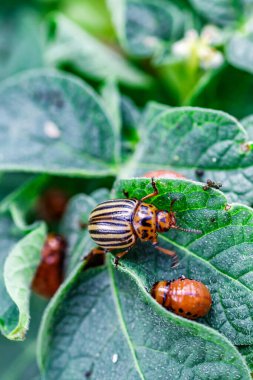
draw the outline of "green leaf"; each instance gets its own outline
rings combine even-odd
[[[1,380],[23,380],[27,379],[32,380],[40,380],[39,372],[36,361],[36,340],[41,319],[44,310],[48,302],[44,299],[33,294],[31,298],[30,305],[31,323],[29,327],[29,331],[27,335],[26,340],[21,343],[5,340],[7,339],[0,339],[1,365]]]
[[[184,15],[174,3],[164,0],[158,0],[155,2],[151,0],[107,0],[118,35],[120,41],[124,48],[131,54],[140,57],[147,57],[152,55],[159,49],[161,42],[175,40],[181,35],[184,29]]]
[[[3,143],[0,156],[0,171],[9,171],[38,172],[59,175],[82,177],[106,176],[115,174],[118,152],[118,143],[114,129],[100,100],[90,87],[71,75],[62,74],[55,71],[39,70],[13,78],[0,86],[0,125],[2,141],[8,141],[8,145]]]
[[[215,72],[207,86],[198,93],[197,91],[191,101],[190,105],[195,105],[199,107],[205,107],[222,110],[240,119],[252,113],[251,98],[251,94],[253,90],[253,76],[245,71],[239,70],[234,67],[225,65],[221,69]]]
[[[20,174],[6,173],[3,179],[3,184],[7,183],[7,189],[8,187],[10,177],[11,179],[11,186],[5,197],[0,201],[0,212],[6,212],[14,204],[18,205],[19,208],[23,210],[24,214],[31,208],[37,199],[39,194],[41,191],[49,181],[49,177],[45,175],[35,176],[29,176]],[[16,189],[12,188],[16,183]]]
[[[248,142],[248,137],[246,132],[237,120],[225,113],[218,111],[196,108],[183,107],[179,108],[170,108],[154,118],[150,118],[150,124],[147,128],[147,133],[142,135],[142,139],[137,147],[136,152],[127,169],[124,169],[124,175],[142,175],[150,170],[171,169],[180,172],[188,178],[204,181],[209,178],[222,184],[222,190],[227,194],[229,201],[241,201],[250,205],[253,204],[253,194],[252,190],[253,176],[253,151],[244,149]]]
[[[253,58],[251,54],[250,54],[252,50],[253,46],[253,37],[252,24],[252,20],[248,21],[241,30],[235,32],[227,43],[225,51],[228,62],[233,66],[239,69],[244,70],[252,74],[253,72]]]
[[[244,357],[249,368],[252,373],[253,371],[253,346],[242,346],[238,347],[239,351]]]
[[[104,80],[109,77],[113,77],[118,81],[126,86],[135,87],[145,87],[151,84],[151,80],[147,75],[136,68],[128,62],[118,53],[90,35],[66,18],[58,13],[49,18],[48,23],[48,42],[46,50],[46,60],[49,64],[57,67],[67,65],[85,77],[98,81]]]
[[[113,28],[110,18],[110,15],[106,6],[106,2],[103,0],[93,0],[92,2],[88,0],[75,0],[75,2],[67,1],[62,3],[61,10],[65,15],[78,24],[84,29],[96,37],[108,40],[112,40],[115,38],[115,34]]]
[[[136,106],[134,102],[129,97],[122,95],[120,103],[120,107],[122,120],[122,159],[125,163],[132,155],[135,151],[136,145],[141,137],[139,131],[139,126],[141,119],[141,114],[139,110]]]
[[[248,135],[250,140],[253,140],[253,115],[250,115],[246,117],[240,121],[246,131]]]
[[[119,90],[114,80],[110,79],[104,84],[101,90],[101,94],[106,105],[106,109],[110,112],[112,121],[115,125],[115,129],[118,130],[119,138],[121,137],[121,161],[127,161],[134,151],[137,141],[138,143],[139,138],[137,129],[140,116],[139,112],[137,108],[130,98],[127,97],[120,94]]]
[[[40,332],[38,348],[39,363],[43,378],[48,380],[55,379],[67,380],[71,378],[82,379],[86,376],[96,379],[138,379],[147,380],[163,378],[185,379],[250,379],[250,375],[244,362],[230,342],[216,332],[200,324],[182,319],[160,307],[151,297],[133,272],[120,266],[115,270],[108,260],[108,266],[88,270],[84,272],[80,270],[65,286],[50,304],[44,317]]]
[[[21,186],[28,180],[32,177],[31,175],[22,173],[0,173],[0,204],[1,206],[4,201],[5,203],[5,198],[9,196],[12,192],[16,191],[17,187]]]
[[[105,107],[110,115],[111,118],[111,122],[115,124],[115,129],[118,133],[118,138],[120,138],[120,135],[122,127],[122,122],[120,108],[120,93],[116,83],[114,79],[112,78],[107,79],[101,88],[101,95],[105,105]]]
[[[227,25],[235,22],[239,20],[249,13],[252,9],[252,2],[245,0],[222,0],[224,1],[216,0],[211,0],[207,2],[204,0],[190,0],[190,2],[196,11],[200,13],[204,17],[208,20],[219,25]]]
[[[159,117],[164,111],[168,111],[169,107],[168,105],[163,104],[153,101],[151,101],[147,103],[145,108],[142,114],[141,121],[141,128],[143,132],[152,125],[156,117]]]
[[[105,189],[100,189],[89,195],[83,194],[79,194],[73,197],[69,202],[60,226],[60,232],[66,239],[68,243],[65,261],[65,273],[67,277],[74,268],[79,265],[81,260],[84,259],[95,245],[94,241],[92,241],[86,228],[81,227],[81,223],[87,224],[88,222],[90,212],[95,208],[97,204],[109,199],[109,192]]]
[[[152,284],[161,279],[171,280],[182,275],[202,281],[211,291],[213,302],[211,311],[205,319],[205,323],[224,334],[229,340],[238,345],[248,345],[253,343],[253,210],[240,204],[232,204],[230,210],[227,206],[227,199],[221,192],[211,189],[204,191],[202,185],[191,181],[162,179],[155,181],[159,190],[159,195],[150,201],[159,209],[170,210],[171,199],[177,200],[172,208],[176,212],[177,224],[182,227],[202,230],[202,235],[172,230],[159,236],[160,245],[177,252],[179,259],[179,267],[171,269],[171,261],[166,254],[159,254],[150,244],[139,243],[122,261],[123,266],[133,271],[147,288],[151,288]],[[116,188],[116,197],[122,197],[123,189],[129,192],[129,196],[140,199],[145,195],[152,192],[151,180],[145,179],[136,179],[134,180],[121,180]]]
[[[0,258],[1,273],[0,278],[0,294],[1,298],[0,309],[0,328],[3,335],[12,340],[23,340],[28,329],[30,316],[29,311],[30,285],[40,260],[41,251],[46,237],[46,229],[44,223],[36,224],[24,237],[24,232],[17,228],[13,223],[10,217],[1,214],[0,219],[0,249],[1,253]]]
[[[42,51],[42,34],[39,27],[39,18],[34,11],[28,8],[22,8],[16,7],[16,11],[1,11],[0,20],[0,33],[1,37],[0,42],[0,80],[4,79],[18,72],[34,68],[42,67],[44,65]]]

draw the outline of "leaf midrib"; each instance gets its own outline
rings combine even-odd
[[[235,282],[240,286],[247,290],[247,292],[252,292],[252,290],[242,283],[237,279],[227,274],[221,270],[217,268],[207,260],[199,256],[187,248],[183,246],[182,246],[174,241],[163,235],[159,235],[159,237],[172,245],[185,252],[188,256],[192,256],[201,261],[207,266],[208,266],[225,277],[227,277],[231,282],[231,280]]]
[[[119,319],[119,323],[121,327],[123,334],[125,337],[131,353],[132,355],[135,367],[139,375],[141,380],[145,380],[145,378],[142,372],[137,359],[135,349],[130,337],[124,320],[122,311],[119,299],[118,294],[117,288],[115,282],[115,278],[113,273],[112,266],[109,264],[110,256],[107,264],[108,268],[108,272],[111,282],[112,293],[114,300],[116,311]]]

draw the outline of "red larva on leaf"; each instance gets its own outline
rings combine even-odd
[[[63,264],[65,252],[66,244],[65,240],[62,236],[51,233],[49,234],[42,250],[41,261],[38,267],[32,283],[32,288],[34,292],[46,298],[51,298],[55,293],[61,284],[63,280]]]
[[[68,196],[67,195],[63,190],[56,188],[47,189],[38,201],[37,210],[39,217],[48,222],[59,221],[61,218],[66,208],[68,200]]]
[[[170,282],[166,281],[160,281],[154,284],[151,290],[151,295],[156,301],[167,309],[183,317],[190,319],[196,319],[204,316],[208,313],[210,309],[212,304],[212,300],[210,292],[206,286],[201,282],[194,280],[185,278],[183,275],[182,277],[176,280]]]

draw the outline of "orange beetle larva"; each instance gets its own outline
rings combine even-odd
[[[212,304],[212,300],[211,295],[207,287],[201,282],[194,280],[185,278],[184,275],[178,279],[170,282],[166,281],[160,281],[154,284],[151,290],[151,294],[154,299],[160,304],[170,311],[174,312],[176,314],[189,319],[196,319],[204,316],[208,313],[210,309]]]
[[[41,253],[41,261],[38,267],[32,283],[32,288],[34,292],[46,298],[52,297],[57,290],[61,284],[63,280],[63,263],[66,245],[64,238],[62,236],[50,233],[47,238]]]

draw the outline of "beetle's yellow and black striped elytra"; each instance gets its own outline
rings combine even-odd
[[[161,210],[157,209],[154,205],[145,203],[144,201],[159,194],[154,180],[152,179],[153,192],[139,200],[134,198],[128,199],[117,199],[105,201],[97,206],[91,213],[89,218],[88,229],[92,239],[101,247],[106,251],[110,251],[122,249],[123,251],[116,255],[116,265],[118,260],[128,253],[129,249],[134,246],[138,238],[142,241],[151,241],[155,248],[166,254],[172,256],[174,267],[177,263],[177,257],[175,252],[166,249],[158,246],[158,240],[157,232],[164,232],[172,228],[195,233],[201,233],[201,231],[184,229],[177,226],[176,222],[175,213],[171,211]]]
[[[106,201],[98,205],[92,212],[89,219],[89,232],[93,240],[100,246],[106,249],[125,249],[135,244],[136,238],[132,224],[133,214],[139,201],[132,199],[116,199]]]

